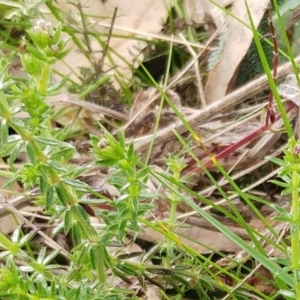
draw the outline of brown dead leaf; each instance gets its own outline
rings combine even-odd
[[[191,23],[206,24],[207,26],[207,19],[209,18],[215,24],[213,25],[217,27],[221,26],[225,19],[226,15],[223,11],[217,8],[211,1],[207,0],[183,0],[184,9],[188,23],[193,24]],[[227,7],[232,4],[236,0],[218,0],[217,2],[221,7]]]
[[[234,18],[231,17],[226,28],[225,27],[226,33],[222,38],[226,43],[225,47],[219,60],[210,71],[207,83],[205,89],[205,95],[208,103],[210,104],[225,96],[229,84],[236,70],[247,51],[251,43],[253,36],[252,31]],[[248,2],[249,7],[253,21],[257,28],[270,1],[268,0],[262,0],[260,1],[252,1]],[[245,1],[234,1],[233,5],[232,12],[239,19],[249,24]]]
[[[48,104],[52,106],[56,112],[57,112],[63,109],[65,113],[56,121],[61,125],[65,126],[71,124],[73,130],[86,130],[90,133],[97,135],[99,135],[99,133],[94,125],[97,122],[101,121],[106,120],[107,117],[122,121],[127,121],[128,119],[126,115],[120,112],[108,108],[95,103],[90,102],[77,99],[74,95],[70,94],[67,90],[62,89],[59,95],[51,96],[47,98]]]
[[[163,128],[167,126],[173,122],[177,119],[175,114],[166,101],[165,100],[163,106],[160,117],[159,114],[158,116],[161,97],[157,90],[153,88],[148,88],[150,89],[140,91],[136,96],[133,103],[129,118],[129,122],[125,126],[126,133],[127,137],[136,137],[148,134],[153,132],[156,122],[157,118],[159,118],[159,128]],[[179,95],[172,90],[168,90],[166,94],[172,102],[177,108],[177,109],[181,109],[181,101]]]
[[[159,287],[158,287],[154,285],[148,285],[147,288],[146,292],[145,299],[150,300],[158,300],[162,299],[162,294]]]
[[[15,230],[16,228],[24,223],[22,219],[17,216],[13,216],[10,214],[5,216],[0,219],[0,232],[6,235],[7,234],[9,234]],[[1,203],[0,206],[1,208]]]
[[[257,271],[256,271],[254,276],[247,280],[247,283],[254,287],[257,290],[265,295],[278,292],[277,291],[276,287],[275,289],[275,284],[271,284],[274,279],[272,275],[269,270],[262,266],[260,266]]]

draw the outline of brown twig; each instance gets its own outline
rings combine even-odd
[[[97,65],[98,67],[98,71],[97,69],[98,76],[101,72],[103,67],[105,57],[106,57],[108,51],[109,45],[111,39],[114,26],[117,14],[118,9],[119,8],[115,7],[112,19],[111,25],[109,29],[107,40],[106,45],[105,43],[105,48],[103,50],[102,56]]]

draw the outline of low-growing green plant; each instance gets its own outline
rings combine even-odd
[[[11,240],[0,234],[0,244],[2,249],[1,258],[6,260],[6,264],[1,266],[0,297],[12,297],[16,299],[110,299],[120,299],[134,297],[134,292],[124,291],[109,286],[105,276],[108,267],[121,276],[120,266],[126,269],[126,263],[119,265],[105,249],[115,241],[121,243],[129,229],[139,231],[138,217],[148,211],[151,206],[140,201],[148,197],[142,193],[150,168],[137,169],[138,157],[133,150],[133,146],[126,147],[124,138],[121,134],[118,142],[107,132],[103,140],[93,137],[92,142],[98,163],[115,169],[110,178],[111,183],[119,189],[122,197],[110,203],[113,211],[102,214],[107,226],[102,231],[98,231],[91,225],[86,205],[102,203],[106,199],[90,200],[84,195],[93,192],[90,187],[76,178],[85,169],[69,163],[75,152],[74,146],[65,141],[72,130],[67,126],[62,129],[52,127],[53,110],[46,101],[47,97],[57,94],[68,78],[58,83],[52,82],[53,64],[68,54],[67,41],[61,39],[62,24],[60,24],[54,29],[51,23],[39,20],[32,30],[27,31],[30,41],[25,40],[27,53],[19,53],[22,66],[28,76],[22,80],[13,80],[8,73],[9,62],[3,57],[1,61],[0,121],[1,139],[0,156],[8,158],[8,164],[14,172],[1,172],[1,174],[11,179],[11,183],[19,181],[27,191],[34,187],[38,187],[41,194],[36,202],[45,208],[45,213],[51,215],[51,221],[60,220],[54,234],[63,230],[64,234],[72,233],[73,253],[67,256],[71,263],[70,268],[63,276],[55,276],[52,271],[59,270],[61,266],[51,264],[60,251],[58,250],[46,255],[45,249],[41,249],[37,258],[26,253],[23,247],[28,244],[36,233],[34,231],[22,237],[20,228],[15,232]],[[28,160],[18,171],[13,165],[20,153],[25,153]],[[25,265],[20,268],[16,266],[15,259],[21,259]],[[22,111],[26,112],[28,117],[21,119],[16,114]],[[9,134],[9,130],[13,130],[13,134]]]
[[[287,196],[291,195],[291,209],[289,211],[277,205],[272,205],[279,215],[275,219],[290,225],[290,240],[291,244],[287,249],[287,259],[278,261],[285,266],[284,267],[281,272],[292,272],[294,279],[294,288],[290,290],[280,290],[279,294],[283,295],[291,299],[299,299],[300,295],[300,283],[299,279],[300,263],[300,256],[299,247],[300,243],[299,202],[299,194],[300,174],[299,163],[300,155],[299,157],[300,142],[293,137],[289,141],[288,145],[289,145],[288,149],[284,151],[284,155],[283,159],[275,158],[269,158],[275,163],[282,167],[278,177],[282,180],[272,180],[272,182],[283,188],[282,193],[283,196]]]
[[[142,290],[146,290],[149,282],[159,287],[165,299],[170,298],[165,293],[169,287],[177,292],[176,299],[182,299],[187,291],[195,289],[198,299],[229,297],[233,299],[248,299],[254,296],[258,299],[274,299],[277,295],[265,295],[244,281],[244,272],[251,272],[244,262],[248,259],[253,259],[269,271],[274,277],[273,285],[288,299],[300,299],[299,272],[299,201],[298,197],[299,171],[297,166],[299,158],[299,145],[292,137],[284,160],[272,159],[283,167],[280,175],[284,182],[275,181],[284,188],[284,194],[292,193],[292,213],[275,206],[281,221],[291,223],[291,248],[284,243],[279,246],[289,255],[287,261],[270,259],[262,245],[261,239],[278,248],[276,243],[248,224],[217,181],[193,152],[189,144],[181,136],[177,135],[184,149],[189,153],[232,210],[228,211],[211,200],[187,187],[188,178],[181,175],[185,166],[183,158],[172,154],[166,160],[167,170],[159,172],[141,161],[132,143],[128,145],[122,132],[116,137],[101,126],[103,134],[102,138],[92,135],[90,140],[96,165],[109,168],[107,181],[118,190],[119,196],[112,200],[96,192],[86,183],[77,179],[85,168],[69,162],[76,150],[67,140],[72,132],[71,125],[60,128],[53,127],[54,110],[47,104],[47,97],[57,94],[66,85],[67,77],[60,82],[53,82],[53,65],[68,53],[68,40],[61,39],[62,30],[69,30],[61,23],[54,29],[51,23],[40,20],[27,34],[28,39],[24,40],[27,51],[18,53],[23,68],[26,73],[26,78],[12,78],[9,74],[10,57],[2,57],[0,61],[0,157],[6,158],[11,171],[0,171],[0,175],[9,178],[11,183],[18,181],[23,185],[25,192],[38,187],[39,195],[34,203],[43,207],[51,222],[55,222],[54,236],[61,232],[70,236],[72,248],[70,252],[42,247],[37,253],[32,250],[32,242],[38,231],[23,232],[19,225],[10,238],[0,233],[0,298],[17,299],[140,299],[139,290],[131,287],[138,282]],[[186,205],[244,251],[246,259],[232,258],[211,248],[211,252],[230,262],[224,267],[209,255],[204,255],[186,244],[182,239],[191,240],[201,246],[201,242],[186,236],[180,236],[175,229],[182,225],[177,219],[177,209],[181,203]],[[165,237],[164,242],[159,243],[141,257],[139,261],[128,261],[132,253],[115,253],[111,249],[124,246],[126,235],[130,232],[139,232],[146,228],[152,229]],[[234,193],[240,196],[251,210],[276,237],[276,232],[252,202],[266,203],[263,199],[249,195],[242,190],[211,155],[214,165],[229,183]],[[238,236],[205,209],[194,202],[192,198],[212,208],[245,229],[252,242],[253,246]],[[164,101],[169,104],[195,140],[202,147],[201,140],[150,74],[145,70],[149,80],[162,94],[161,110]],[[276,91],[276,87],[257,34],[252,23],[255,40],[265,68],[290,135],[292,132]],[[161,220],[155,216],[152,221],[147,218],[157,197],[161,197],[170,207],[168,219]],[[159,188],[155,193],[149,192],[147,185],[149,179],[156,179],[163,191],[161,196]],[[103,226],[96,228],[91,224],[90,215],[99,214],[103,220]],[[20,154],[25,154],[27,161],[18,170],[14,164]],[[69,264],[65,267],[57,263],[58,257],[62,252]],[[115,282],[116,277],[128,285],[123,288]],[[106,82],[106,78],[97,78],[97,85]],[[81,94],[82,98],[94,88],[89,88]],[[19,118],[19,112],[25,112],[27,117]],[[153,265],[151,261],[159,261],[161,265]],[[51,2],[50,7],[55,15],[54,6]],[[100,209],[104,203],[107,209]],[[170,59],[166,68],[170,69]],[[214,295],[215,290],[221,294]],[[149,161],[150,153],[145,161]]]

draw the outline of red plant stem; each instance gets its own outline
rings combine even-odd
[[[254,140],[264,132],[268,130],[272,125],[274,123],[279,120],[281,116],[278,113],[277,116],[274,106],[274,102],[272,90],[270,90],[268,100],[268,104],[265,125],[262,126],[236,143],[227,147],[216,155],[215,156],[215,160],[220,160],[227,157],[238,149]],[[272,9],[269,9],[269,16],[268,18],[269,22],[271,39],[272,39],[274,47],[273,54],[273,73],[272,75],[276,85],[278,74],[277,70],[278,68],[279,58],[278,43],[273,23],[272,16]],[[184,173],[188,175],[189,174],[198,173],[202,171],[202,168],[197,166],[191,170],[189,165],[185,170]],[[209,167],[213,165],[213,161],[211,159],[204,163],[204,167]],[[286,107],[286,111],[290,110],[296,105],[290,105]]]
[[[227,147],[216,155],[215,156],[215,160],[220,160],[227,157],[238,149],[247,144],[251,142],[259,136],[264,132],[270,129],[270,125],[264,124],[256,130],[250,134],[240,140],[236,143]],[[188,168],[184,170],[184,175],[196,174],[202,171],[202,167],[197,166],[192,169]],[[295,104],[291,102],[286,106],[286,111],[288,112],[292,110],[295,106]],[[212,160],[207,161],[203,164],[206,168],[211,166],[214,164]],[[278,121],[281,117],[278,113],[275,117],[274,122]]]
[[[273,43],[274,47],[273,54],[273,78],[276,85],[277,82],[277,78],[278,76],[277,72],[279,60],[278,42],[277,39],[273,23],[272,16],[272,11],[273,10],[269,9],[269,17],[268,17],[270,29],[271,36]],[[272,90],[270,90],[269,95],[268,101],[268,105],[266,119],[266,125],[269,126],[269,120],[272,125],[275,121],[276,112],[275,114],[275,112],[273,95]]]

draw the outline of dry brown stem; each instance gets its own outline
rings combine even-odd
[[[190,116],[185,119],[192,126],[196,126],[204,123],[208,121],[213,117],[222,112],[228,110],[236,105],[241,103],[246,100],[254,96],[258,93],[268,88],[268,80],[266,75],[263,75],[244,86],[231,93],[225,97],[214,103],[209,105]],[[185,125],[180,121],[177,122],[157,132],[155,139],[155,144],[159,143],[163,141],[165,142],[169,140],[174,136],[173,131],[175,130],[181,134],[187,131]],[[148,148],[152,139],[153,139],[153,134],[134,139],[136,151],[142,151]],[[292,71],[292,66],[290,62],[288,62],[278,68],[278,81],[283,79]],[[300,55],[295,58],[296,63],[300,63]]]

